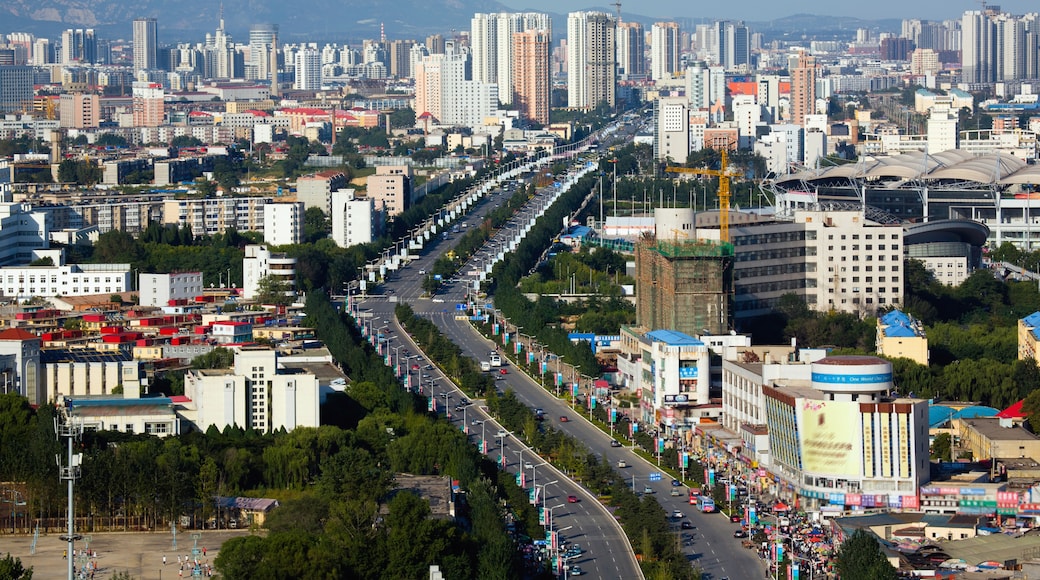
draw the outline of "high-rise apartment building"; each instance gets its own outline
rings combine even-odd
[[[388,43],[389,68],[388,71],[390,75],[398,79],[411,78],[413,74],[411,64],[411,52],[415,44],[413,40],[393,40]]]
[[[961,20],[962,42],[961,62],[962,66],[961,80],[965,83],[981,83],[992,82],[995,77],[992,68],[994,56],[994,47],[995,27],[988,14],[978,10],[964,12]]]
[[[321,64],[320,53],[318,50],[307,48],[297,52],[295,59],[295,75],[294,90],[319,90],[321,87]]]
[[[679,42],[680,30],[678,23],[672,22],[658,22],[653,25],[651,31],[651,80],[658,81],[669,78],[680,69],[680,46]]]
[[[514,77],[513,34],[529,30],[542,30],[551,31],[551,20],[548,14],[540,13],[476,13],[471,21],[470,45],[472,60],[472,81],[497,84],[500,103],[507,104],[512,102]]]
[[[513,34],[514,74],[514,93],[513,103],[517,106],[521,116],[543,125],[548,125],[550,121],[551,89],[550,51],[551,47],[551,33],[546,30],[530,30]]]
[[[138,18],[133,21],[133,66],[135,71],[155,69],[158,65],[157,22],[155,18]]]
[[[93,64],[98,62],[97,45],[97,38],[93,29],[68,29],[62,32],[61,51],[61,64]]]
[[[718,21],[715,25],[714,46],[714,56],[716,64],[723,67],[727,70],[733,70],[750,67],[751,63],[750,41],[751,37],[749,29],[743,22]]]
[[[804,125],[805,116],[815,113],[817,66],[816,57],[806,54],[802,54],[797,59],[797,65],[790,70],[791,76],[790,103],[791,109],[791,122],[799,126]]]
[[[635,22],[620,22],[617,28],[617,52],[618,74],[620,79],[627,80],[643,80],[646,75],[645,50],[645,36],[642,24]]]
[[[132,94],[132,106],[133,122],[135,127],[157,127],[164,124],[164,90],[162,84],[137,81],[133,83]]]
[[[415,82],[415,109],[417,116],[427,112],[441,125],[473,127],[483,123],[483,119],[498,113],[498,86],[494,84],[466,80],[466,53],[457,52],[453,42],[446,45],[445,54],[434,54],[424,57],[416,67]]]
[[[616,85],[617,77],[615,36],[616,32],[616,21],[611,15],[600,12],[573,12],[568,15],[567,59],[568,71],[568,107],[578,109],[591,109],[604,104],[613,109],[616,103]]]
[[[998,6],[990,6],[983,10],[965,11],[960,21],[961,59],[962,68],[961,82],[967,84],[1001,82],[1040,78],[1040,17],[1035,13],[1017,16],[1001,12]]]

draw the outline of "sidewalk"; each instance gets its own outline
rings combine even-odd
[[[179,532],[177,536],[177,550],[172,549],[172,537],[170,533],[116,533],[87,534],[75,544],[77,552],[87,546],[85,539],[90,536],[90,549],[97,553],[98,572],[95,579],[110,578],[115,572],[126,572],[138,580],[170,580],[178,578],[177,555],[190,557],[193,545],[192,532]],[[24,567],[32,567],[34,578],[46,579],[65,578],[67,574],[67,561],[62,557],[67,545],[55,535],[39,536],[35,555],[29,555],[33,536],[1,536],[0,556],[10,555],[20,558]],[[206,556],[199,556],[201,562],[212,564],[219,553],[220,546],[230,538],[247,536],[251,533],[247,530],[195,531],[201,535],[198,544],[199,549],[206,548]],[[164,554],[168,559],[164,568],[162,560]],[[190,577],[190,572],[185,568],[184,577]]]

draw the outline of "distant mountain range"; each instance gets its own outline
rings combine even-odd
[[[282,41],[358,41],[365,38],[378,38],[382,24],[388,38],[420,38],[438,33],[450,36],[455,31],[468,30],[471,17],[476,12],[512,11],[495,0],[310,0],[300,2],[273,2],[269,0],[225,0],[222,4],[210,0],[5,0],[0,5],[0,32],[25,31],[44,37],[58,38],[62,30],[69,28],[94,28],[100,37],[112,39],[130,39],[133,18],[152,17],[158,18],[160,43],[200,41],[205,34],[216,30],[222,5],[226,28],[236,40],[246,41],[250,25],[262,23],[279,24]],[[765,33],[768,39],[777,38],[798,39],[804,36],[820,39],[848,38],[859,28],[899,31],[900,21],[896,19],[870,21],[803,14],[766,22],[748,22],[753,31]],[[555,36],[565,34],[566,14],[553,14]],[[662,19],[623,14],[626,20],[643,22],[647,26]],[[697,22],[711,21],[708,17],[698,17]]]

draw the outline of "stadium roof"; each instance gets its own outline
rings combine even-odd
[[[778,185],[817,181],[829,181],[837,179],[878,179],[882,178],[929,181],[970,181],[993,184],[1040,184],[1040,167],[1028,165],[1012,155],[998,152],[979,156],[965,150],[949,150],[934,154],[928,154],[918,151],[890,156],[867,157],[857,163],[845,164],[818,170],[809,170],[778,177],[776,181]]]

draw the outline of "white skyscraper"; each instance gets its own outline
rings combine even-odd
[[[249,35],[249,58],[246,68],[246,78],[250,80],[266,80],[271,78],[271,52],[277,37],[278,29],[277,25],[269,24],[257,24],[250,28]]]
[[[651,31],[651,79],[657,81],[669,78],[679,70],[680,62],[680,26],[674,22],[660,22],[653,25]]]
[[[295,75],[294,90],[319,90],[321,87],[321,60],[319,50],[307,48],[296,53],[295,62]]]
[[[440,125],[475,126],[482,124],[483,119],[498,113],[498,88],[497,84],[466,80],[465,75],[467,55],[456,51],[454,43],[446,43],[445,53],[424,56],[415,69],[415,114],[430,113]]]
[[[992,67],[994,59],[993,48],[994,26],[987,14],[977,10],[964,12],[961,23],[962,39],[962,50],[961,54],[962,70],[961,80],[965,83],[982,83],[991,82],[996,79]]]
[[[155,18],[142,18],[133,20],[133,59],[134,71],[157,69],[157,54],[158,50],[157,37],[157,22]]]
[[[265,243],[275,246],[298,244],[302,241],[305,208],[303,202],[292,202],[288,203],[268,203],[263,206],[264,238]]]
[[[472,61],[472,81],[497,84],[500,102],[504,104],[511,103],[514,91],[513,58],[513,34],[530,30],[551,30],[551,20],[548,14],[540,13],[477,13],[472,17],[470,41]]]
[[[579,109],[591,109],[604,104],[612,108],[616,105],[616,51],[615,46],[616,20],[608,14],[600,12],[573,12],[568,15],[567,57],[568,75],[568,107]]]

